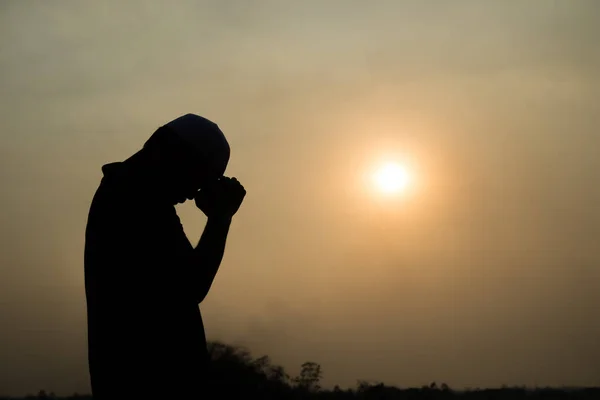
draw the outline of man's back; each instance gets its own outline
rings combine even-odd
[[[159,203],[148,197],[143,184],[131,179],[126,164],[117,163],[104,166],[104,178],[94,197],[90,210],[86,232],[85,261],[85,279],[88,315],[88,338],[90,373],[94,399],[116,398],[145,395],[168,395],[173,398],[179,393],[187,398],[198,392],[208,359],[202,319],[188,279],[187,262],[193,249],[184,233],[173,206]]]

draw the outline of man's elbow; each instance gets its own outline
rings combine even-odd
[[[207,292],[203,293],[198,293],[196,297],[196,301],[198,305],[202,303],[206,297],[207,296]]]
[[[206,287],[203,287],[196,291],[196,298],[197,304],[200,304],[206,297],[207,296],[210,289],[210,286]]]

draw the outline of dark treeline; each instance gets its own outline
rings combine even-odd
[[[356,388],[342,389],[336,386],[333,390],[321,388],[320,383],[324,373],[317,362],[307,362],[302,365],[298,375],[292,377],[280,366],[273,364],[268,356],[253,358],[245,348],[228,345],[218,342],[210,342],[209,347],[213,367],[211,379],[213,398],[224,398],[232,396],[239,398],[282,399],[320,399],[324,400],[365,399],[473,399],[600,399],[600,388],[584,388],[576,389],[505,387],[497,389],[454,390],[444,383],[431,383],[420,388],[398,388],[379,382],[358,381]],[[75,394],[67,397],[59,397],[50,392],[42,390],[37,394],[19,398],[0,398],[0,400],[46,399],[61,400],[91,400],[92,396]]]

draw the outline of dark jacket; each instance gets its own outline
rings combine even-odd
[[[193,266],[190,261],[193,248],[185,234],[173,205],[153,201],[146,186],[130,177],[125,163],[114,163],[103,166],[104,176],[92,202],[87,222],[85,250],[85,283],[88,318],[88,352],[92,391],[95,400],[126,398],[160,397],[173,398],[196,398],[202,390],[208,359],[204,329],[198,303],[193,293]]]

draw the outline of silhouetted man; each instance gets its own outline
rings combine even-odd
[[[197,115],[187,114],[157,129],[141,150],[125,161],[103,165],[104,175],[92,202],[87,223],[85,253],[85,282],[88,317],[88,353],[93,399],[200,399],[205,389],[208,358],[204,329],[199,307],[209,290],[221,262],[231,221],[244,199],[245,189],[236,179],[223,176],[229,160],[230,148],[223,134],[216,124]],[[175,210],[175,204],[194,199],[197,206],[208,218],[202,237],[195,249],[188,241]]]

